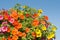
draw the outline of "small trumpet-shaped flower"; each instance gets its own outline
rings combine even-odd
[[[41,37],[42,35],[41,30],[40,29],[36,29],[36,37]]]
[[[3,20],[3,16],[1,14],[0,16],[0,20]]]

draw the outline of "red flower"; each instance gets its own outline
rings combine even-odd
[[[12,18],[10,18],[9,21],[10,23],[14,23],[14,19]]]
[[[48,16],[44,16],[45,20],[48,20]]]
[[[32,17],[34,18],[37,18],[38,16],[38,14],[36,13],[35,14],[34,13]]]
[[[26,17],[29,17],[30,15],[31,14],[26,14]]]

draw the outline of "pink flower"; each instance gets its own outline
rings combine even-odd
[[[1,14],[0,16],[0,20],[3,20],[3,16]]]
[[[10,23],[14,23],[14,19],[12,18],[10,18],[9,21]]]
[[[4,27],[1,27],[2,32],[6,32],[7,30],[7,26],[2,26]]]
[[[7,24],[7,20],[6,22],[2,22],[2,25]]]

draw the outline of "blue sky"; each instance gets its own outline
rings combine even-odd
[[[22,5],[27,5],[33,8],[39,9],[43,9],[44,13],[43,14],[48,16],[49,17],[49,21],[53,23],[53,24],[57,26],[58,30],[57,28],[56,35],[56,40],[60,40],[60,0],[0,0],[0,9],[5,8],[3,9],[8,9],[13,7],[16,3],[20,3]]]

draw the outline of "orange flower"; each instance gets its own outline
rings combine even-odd
[[[36,33],[34,32],[32,32],[32,36],[35,37],[36,37]]]
[[[36,13],[34,14],[33,15],[34,18],[38,17],[38,14]]]
[[[44,16],[45,20],[48,20],[48,16]]]
[[[6,38],[2,38],[2,40],[6,40]]]
[[[7,20],[9,15],[8,16],[8,11],[7,10],[3,10],[3,15],[5,20]]]
[[[42,24],[46,24],[46,23],[43,19],[41,22]]]
[[[25,31],[27,34],[30,30],[30,28],[26,28]]]
[[[11,33],[11,34],[16,35],[18,34],[18,30],[14,28]]]
[[[12,40],[17,40],[18,38],[17,34],[16,36],[15,34],[13,37],[12,35]]]
[[[8,40],[12,40],[10,36],[9,35]]]
[[[7,20],[9,18],[5,15],[4,14],[4,19]]]
[[[20,23],[16,26],[14,27],[17,29],[18,29],[22,28],[22,24]]]
[[[34,26],[38,26],[39,25],[39,21],[35,19],[34,21],[33,19],[32,25]]]
[[[10,32],[10,28],[8,26],[7,32],[9,33]]]
[[[18,14],[16,10],[14,10],[10,12],[12,13],[9,15],[15,19],[18,19]]]
[[[26,37],[26,33],[22,33],[22,37]]]
[[[22,32],[18,32],[18,36],[21,37],[22,37]]]
[[[26,17],[23,15],[19,15],[20,19],[24,19]]]
[[[4,15],[3,15],[5,20],[8,20],[8,17],[9,15],[5,13]]]
[[[15,26],[19,24],[18,21],[14,21],[13,25]]]

